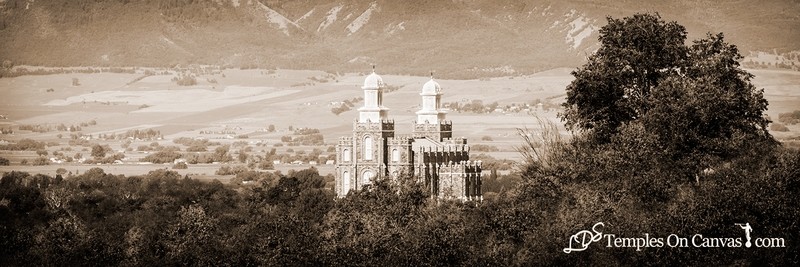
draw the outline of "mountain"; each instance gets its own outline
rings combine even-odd
[[[711,0],[647,1],[543,1],[489,0],[411,1],[244,0],[0,0],[0,57],[16,64],[56,66],[173,66],[177,64],[212,64],[236,67],[268,67],[341,71],[365,71],[374,63],[383,72],[420,75],[433,70],[440,76],[456,78],[531,72],[558,67],[576,67],[597,47],[598,30],[605,24],[607,15],[618,19],[639,12],[658,12],[664,20],[677,22],[687,27],[690,40],[703,37],[708,32],[724,32],[727,40],[739,46],[743,54],[753,51],[786,52],[800,50],[800,1],[715,1]]]

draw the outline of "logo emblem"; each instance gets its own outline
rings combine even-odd
[[[573,251],[581,251],[586,250],[591,243],[599,241],[602,239],[602,231],[597,229],[598,226],[604,227],[604,222],[598,222],[593,226],[591,231],[589,230],[583,230],[578,232],[570,237],[569,242],[569,247],[563,249],[563,252],[568,254]]]

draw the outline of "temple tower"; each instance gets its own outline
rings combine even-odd
[[[373,66],[373,72],[367,76],[362,87],[364,94],[364,105],[358,109],[360,115],[353,125],[353,137],[342,137],[337,145],[337,154],[336,167],[337,175],[342,178],[337,180],[337,196],[345,196],[350,190],[359,189],[370,184],[376,179],[386,175],[386,144],[388,139],[394,136],[394,122],[387,119],[389,109],[383,106],[383,94],[384,84],[382,78],[374,72]]]
[[[423,85],[422,91],[420,94],[422,101],[420,110],[416,112],[418,119],[414,122],[412,134],[414,138],[429,138],[434,140],[441,141],[452,137],[452,126],[451,122],[445,120],[446,112],[443,108],[441,102],[442,93],[441,86],[432,78]]]

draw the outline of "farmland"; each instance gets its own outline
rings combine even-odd
[[[281,172],[315,166],[324,176],[334,170],[326,161],[334,158],[331,149],[340,136],[349,135],[363,94],[360,89],[365,73],[333,73],[309,70],[227,69],[208,71],[165,69],[137,69],[132,73],[72,73],[45,75],[31,75],[0,79],[0,115],[0,129],[11,131],[0,135],[0,145],[29,139],[44,143],[48,165],[30,166],[43,152],[1,150],[0,156],[10,160],[10,166],[0,166],[0,171],[21,170],[52,175],[61,167],[71,173],[81,173],[99,164],[91,161],[92,145],[107,146],[107,155],[122,154],[122,159],[113,164],[101,163],[106,172],[129,175],[145,174],[154,169],[173,169],[173,164],[145,164],[142,159],[165,149],[182,153],[213,154],[216,148],[225,147],[231,159],[228,163],[210,162],[189,163],[187,169],[176,169],[180,174],[198,178],[228,180],[233,175],[215,175],[221,165],[246,165],[268,160]],[[537,117],[558,123],[563,135],[569,135],[557,117],[558,105],[564,101],[566,87],[572,79],[568,69],[554,69],[530,75],[468,80],[437,80],[443,87],[443,103],[480,104],[493,107],[478,112],[469,110],[451,110],[446,118],[454,123],[454,137],[467,137],[473,148],[473,155],[482,153],[498,159],[520,159],[514,148],[521,143],[517,128],[538,129]],[[395,121],[397,135],[409,134],[420,102],[419,90],[430,77],[381,75],[391,90],[385,94],[384,105],[390,108],[389,117]],[[755,86],[765,89],[765,97],[769,102],[767,113],[775,122],[780,114],[800,109],[800,72],[774,70],[752,70]],[[297,136],[300,129],[316,129],[322,137],[322,143],[285,142]],[[179,138],[204,139],[211,143],[200,151],[188,152],[190,146],[174,142]],[[796,125],[787,125],[789,131],[772,133],[780,140],[796,142],[800,128]],[[180,75],[193,75],[195,85],[181,86],[175,81]],[[336,115],[332,109],[342,106],[346,100],[354,106]],[[157,132],[152,136],[132,136],[135,132]],[[81,158],[90,159],[91,164],[77,162]]]

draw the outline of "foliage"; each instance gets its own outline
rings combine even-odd
[[[770,126],[770,130],[773,131],[784,132],[788,132],[789,130],[786,126],[780,123],[772,123]]]
[[[486,154],[483,153],[471,156],[471,160],[476,161],[482,161],[482,169],[487,170],[501,170],[505,171],[507,170],[511,170],[515,164],[515,162],[511,160],[507,159],[498,159]]]
[[[494,152],[499,151],[499,147],[498,149],[496,146],[480,144],[473,144],[475,145],[471,145],[470,148],[472,151],[483,152]]]
[[[45,157],[41,156],[37,158],[33,160],[32,160],[31,164],[34,166],[40,166],[49,165],[50,163],[50,161]]]
[[[637,14],[620,20],[609,18],[608,25],[599,30],[601,46],[585,65],[572,73],[577,78],[567,87],[567,100],[562,118],[570,129],[580,129],[587,134],[588,141],[599,145],[631,141],[652,150],[661,150],[666,165],[677,165],[691,174],[718,163],[730,160],[745,152],[750,144],[775,145],[774,140],[767,130],[768,120],[762,115],[768,104],[763,95],[763,90],[756,90],[751,81],[752,75],[741,69],[738,61],[742,58],[736,46],[725,42],[721,33],[697,40],[690,46],[685,46],[686,32],[684,27],[674,22],[664,22],[658,15]]]
[[[788,125],[792,125],[800,123],[800,110],[796,110],[792,112],[782,113],[779,114],[779,116],[778,121],[784,124]]]
[[[145,162],[151,162],[156,164],[167,163],[171,163],[178,159],[182,157],[182,154],[176,151],[172,150],[165,150],[154,153],[150,154],[140,160],[140,161]]]
[[[45,143],[26,138],[18,141],[12,144],[0,145],[0,150],[12,150],[16,151],[21,150],[36,151],[45,149]]]
[[[800,179],[800,151],[783,149],[756,151],[726,167],[706,176],[700,185],[676,178],[672,184],[649,183],[647,178],[668,177],[674,173],[636,169],[639,154],[625,157],[579,142],[542,142],[534,148],[545,153],[559,152],[572,156],[544,155],[539,158],[551,160],[536,168],[524,168],[522,179],[479,204],[432,200],[424,187],[411,179],[377,180],[367,189],[351,192],[347,197],[336,201],[317,170],[311,169],[285,174],[245,170],[236,174],[233,185],[187,179],[172,171],[158,170],[144,176],[111,175],[97,168],[66,180],[18,172],[7,173],[0,181],[0,243],[0,261],[13,265],[80,265],[87,260],[106,265],[290,265],[297,264],[322,265],[438,265],[583,265],[599,262],[624,265],[739,264],[762,262],[791,264],[800,230],[794,222],[800,211],[790,200],[797,198]],[[786,248],[755,250],[685,248],[665,249],[608,249],[594,243],[586,252],[562,254],[570,235],[599,221],[607,222],[607,232],[631,238],[646,232],[653,235],[701,233],[710,236],[729,236],[734,222],[750,222],[759,236],[784,237],[788,242]],[[237,187],[243,181],[256,181],[253,186]],[[494,177],[486,177],[486,186],[492,187]],[[557,148],[546,149],[540,144],[549,144]]]
[[[294,131],[294,135],[290,136],[281,136],[281,142],[286,143],[291,146],[302,145],[311,145],[316,146],[324,144],[324,136],[320,133],[318,129],[310,128],[299,128],[297,129],[289,129]]]
[[[175,169],[188,169],[188,165],[184,162],[177,162],[179,163],[175,163],[172,168]]]
[[[193,74],[185,74],[177,77],[173,77],[173,79],[172,80],[176,82],[178,86],[192,86],[197,84],[197,81]]]
[[[258,168],[264,170],[270,170],[274,169],[274,165],[272,161],[266,160],[264,160],[258,163]]]
[[[104,146],[97,144],[96,144],[92,146],[91,155],[93,157],[97,159],[97,158],[101,158],[105,157],[106,153],[110,152],[112,150],[111,149],[108,145]]]
[[[232,167],[225,165],[227,166],[222,166],[214,173],[217,175],[234,175],[249,171],[245,166],[241,165],[237,165],[233,167]]]
[[[10,161],[6,158],[2,157],[0,157],[0,166],[8,166],[10,165]]]

